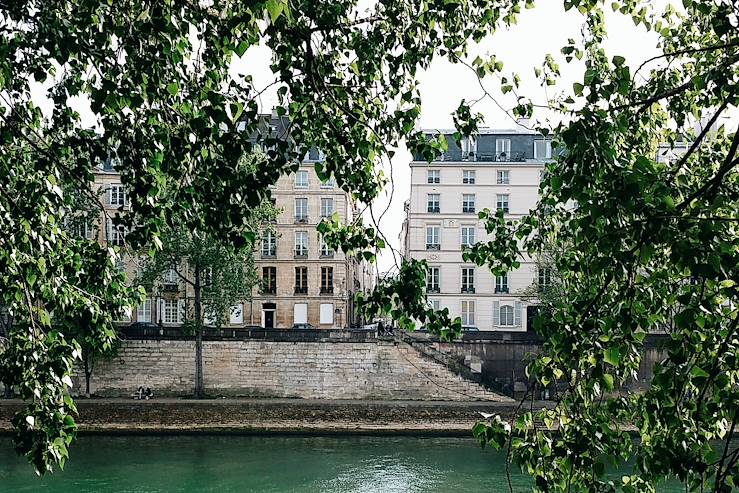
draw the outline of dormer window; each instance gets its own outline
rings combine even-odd
[[[477,153],[477,141],[475,136],[467,136],[462,138],[461,144],[462,152],[462,161],[474,161]]]
[[[511,157],[511,140],[499,138],[500,139],[496,139],[496,161],[509,161]]]

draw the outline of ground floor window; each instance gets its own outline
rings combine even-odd
[[[231,305],[229,323],[233,325],[243,324],[243,304],[237,304],[232,306]]]
[[[303,324],[308,323],[308,305],[305,303],[296,303],[294,306],[294,324]]]
[[[333,314],[334,316],[334,304],[320,304],[320,324],[334,324]]]
[[[151,310],[152,302],[151,298],[147,298],[142,304],[137,307],[137,322],[152,322],[151,314]]]

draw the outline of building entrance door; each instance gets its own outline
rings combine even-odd
[[[274,328],[275,317],[276,305],[275,303],[263,303],[262,311],[263,315],[263,328],[270,329]]]

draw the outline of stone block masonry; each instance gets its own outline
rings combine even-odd
[[[383,341],[361,342],[287,342],[242,340],[238,341],[204,341],[204,382],[208,395],[321,399],[395,400],[504,401],[508,398],[488,391],[478,384],[453,373],[440,363],[423,357],[414,349],[403,342]],[[172,396],[191,395],[194,387],[194,340],[126,340],[116,357],[99,363],[92,376],[91,389],[95,395],[114,397],[128,397],[140,386],[151,387],[157,396]],[[78,393],[84,390],[84,376],[80,373],[75,376],[74,388]]]

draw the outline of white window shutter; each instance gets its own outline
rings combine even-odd
[[[181,299],[178,300],[178,305],[177,322],[179,323],[183,323],[183,321],[186,317],[185,316],[185,300]]]
[[[164,322],[164,300],[160,298],[157,309],[156,318],[157,323],[160,321]]]
[[[522,304],[519,300],[515,302],[514,317],[514,326],[521,326],[522,318]]]
[[[320,324],[333,324],[334,320],[333,319],[333,304],[320,304]]]
[[[493,304],[493,326],[499,326],[500,324],[500,302],[498,301],[494,301]]]
[[[301,323],[307,323],[308,313],[307,311],[308,305],[304,303],[296,303],[294,306],[294,323],[298,324]]]

